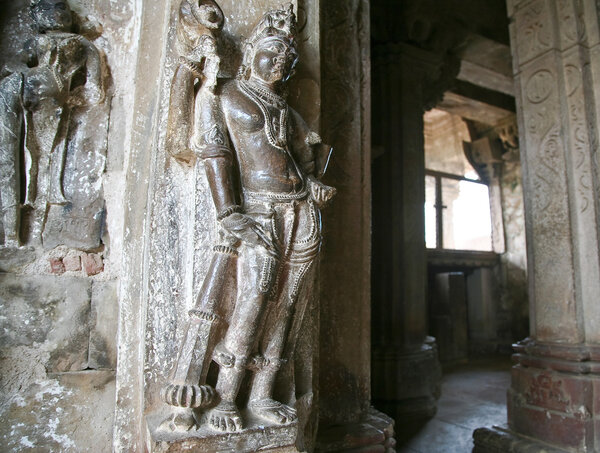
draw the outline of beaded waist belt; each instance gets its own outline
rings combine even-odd
[[[247,202],[271,202],[269,203],[278,202],[283,203],[295,201],[300,201],[306,199],[308,195],[308,189],[304,188],[301,192],[295,193],[286,193],[264,192],[244,191],[244,200]]]

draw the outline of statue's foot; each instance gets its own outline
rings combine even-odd
[[[224,432],[233,432],[242,430],[243,426],[239,412],[234,404],[223,401],[208,413],[208,423],[213,429]]]
[[[269,398],[252,401],[248,404],[248,409],[252,411],[252,413],[264,419],[277,424],[284,424],[289,423],[297,419],[296,411],[291,407]]]

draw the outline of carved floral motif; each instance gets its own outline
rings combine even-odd
[[[551,50],[553,37],[551,26],[551,21],[546,6],[547,0],[537,0],[517,12],[517,27],[520,31],[517,35],[517,52],[521,64],[533,58],[550,49]]]

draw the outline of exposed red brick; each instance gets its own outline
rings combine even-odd
[[[68,256],[64,257],[62,261],[63,261],[66,271],[80,271],[81,269],[81,259],[79,255],[66,255]]]
[[[50,258],[49,261],[50,263],[51,273],[56,274],[61,274],[65,272],[65,266],[61,258]]]
[[[81,262],[84,270],[88,276],[95,275],[103,271],[104,268],[102,256],[98,254],[91,253],[89,254],[86,253],[81,255]]]

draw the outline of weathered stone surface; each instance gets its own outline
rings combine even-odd
[[[316,447],[316,452],[343,452],[347,453],[354,452],[384,452],[387,448],[393,449],[396,443],[394,437],[394,421],[389,417],[382,413],[371,408],[361,419],[358,423],[325,427],[320,429]]]
[[[319,317],[320,327],[319,355],[320,420],[335,423],[356,423],[369,408],[370,388],[370,230],[371,191],[370,186],[370,93],[369,2],[362,0],[318,1],[320,11],[321,55],[321,133],[334,148],[331,168],[324,180],[339,189],[334,203],[324,212],[324,241],[320,283],[321,289]]]
[[[160,431],[158,426],[162,420],[160,417],[148,417],[148,427],[151,438],[149,442],[149,452],[154,453],[175,453],[193,450],[208,452],[231,451],[246,453],[265,450],[286,451],[292,447],[292,451],[298,451],[294,446],[298,433],[298,427],[297,423],[279,426],[269,426],[265,427],[263,422],[259,419],[250,417],[248,425],[243,432],[222,434],[207,427],[202,428],[184,433],[176,433]]]
[[[60,245],[64,245],[83,250],[96,249],[100,244],[105,222],[105,209],[102,186],[102,180],[106,161],[109,108],[105,103],[90,109],[79,109],[74,112],[73,124],[67,151],[63,180],[65,196],[70,202],[63,206],[54,205],[50,206],[43,234],[43,243],[46,250]]]
[[[12,248],[0,247],[0,272],[13,272],[34,261],[36,257],[36,253],[34,247],[26,247]]]
[[[33,359],[26,367],[39,370],[26,380],[21,382],[20,388],[11,388],[12,392],[7,395],[8,389],[1,380],[3,399],[0,408],[0,416],[4,422],[0,426],[0,436],[3,451],[11,452],[24,451],[49,452],[55,451],[68,452],[111,452],[112,429],[115,391],[114,372],[106,371],[87,371],[71,373],[62,373],[46,376],[38,357],[28,354],[25,350],[34,351],[33,349],[22,347],[20,360]]]
[[[103,368],[116,369],[117,361],[117,336],[118,314],[118,300],[117,295],[118,283],[115,279],[111,281],[97,281],[92,284],[91,313],[91,327],[89,343],[89,356],[88,367],[95,369]]]
[[[506,243],[506,251],[501,257],[501,297],[500,302],[502,310],[507,314],[506,319],[510,322],[498,324],[499,330],[498,334],[512,342],[526,337],[529,331],[529,316],[526,245],[525,234],[525,218],[521,166],[519,162],[508,161],[504,163],[501,182],[502,200],[502,210]]]
[[[41,5],[52,8],[66,4],[74,9],[72,17],[79,34],[74,40],[100,50],[102,68],[101,75],[108,89],[107,101],[88,110],[78,105],[71,110],[62,180],[67,205],[50,205],[43,235],[46,251],[39,249],[39,233],[34,247],[0,247],[0,270],[29,274],[0,277],[0,420],[0,451],[110,452],[115,401],[114,373],[105,372],[57,374],[47,378],[45,370],[76,370],[87,367],[91,282],[81,270],[80,252],[66,247],[49,250],[59,244],[97,252],[102,234],[105,247],[103,254],[112,258],[112,272],[116,275],[121,262],[120,245],[122,241],[125,174],[124,170],[133,121],[133,68],[137,59],[139,25],[133,17],[144,2],[102,0],[57,2],[43,0]],[[7,64],[13,61],[28,39],[37,34],[29,10],[30,0],[14,0],[2,6],[0,50],[0,78],[7,75]],[[91,67],[78,70],[74,64],[72,78],[58,74],[68,91],[81,93],[98,74]],[[36,66],[59,71],[71,61],[58,51],[58,58],[47,53],[48,60]],[[52,272],[48,258],[63,258],[65,273],[79,274],[80,278],[44,275]],[[26,208],[21,243],[35,240],[31,230],[32,208]],[[108,108],[110,112],[112,146],[107,154]],[[11,181],[2,180],[2,214],[8,205],[3,185]],[[105,231],[105,210],[110,213],[110,224]],[[16,131],[19,140],[32,142],[32,137],[24,137]],[[105,206],[102,197],[108,194],[112,200]],[[92,357],[99,363],[100,347]],[[109,175],[105,170],[110,170],[110,184],[104,185]],[[119,101],[110,103],[113,92]],[[0,225],[0,238],[6,233]],[[57,115],[66,120],[68,115]],[[110,358],[102,353],[101,359]],[[143,152],[150,155],[148,147]]]
[[[105,85],[109,74],[104,67],[104,59],[99,50],[88,38],[97,38],[102,29],[92,30],[88,18],[77,20],[77,34],[69,4],[65,2],[33,2],[30,6],[20,0],[16,19],[19,23],[18,31],[13,29],[10,50],[2,48],[2,77],[6,76],[0,84],[4,106],[1,113],[3,130],[13,132],[0,134],[0,140],[3,183],[7,189],[2,196],[5,243],[43,245],[47,250],[62,245],[86,249],[98,248],[104,220],[104,202],[102,196],[102,180],[106,159],[109,102],[105,102]]]
[[[90,282],[83,279],[68,277],[36,276],[18,276],[10,274],[0,274],[0,310],[3,316],[0,320],[0,343],[3,349],[8,351],[17,346],[35,347],[48,354],[48,358],[44,365],[50,371],[72,371],[86,369],[88,361],[88,342],[90,327],[89,319],[90,307]]]

